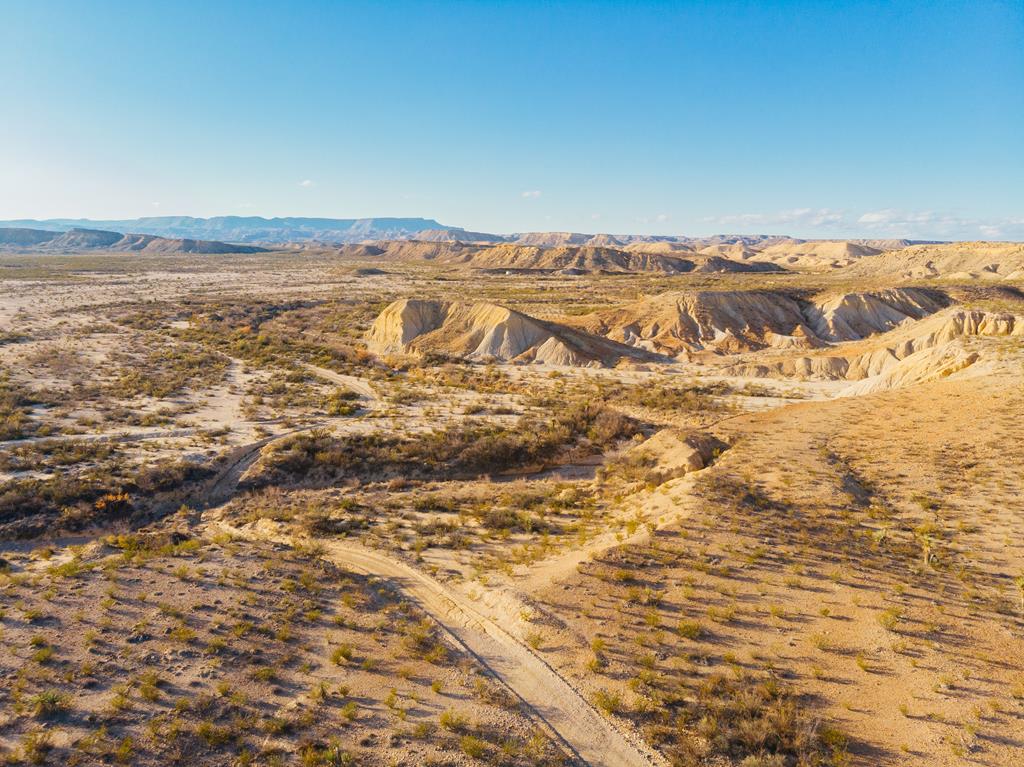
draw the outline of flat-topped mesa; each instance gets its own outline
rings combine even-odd
[[[644,359],[650,356],[608,340],[554,323],[542,321],[503,306],[485,302],[472,303],[410,299],[402,299],[392,303],[382,311],[367,333],[367,346],[377,354],[419,354],[432,353],[478,361],[492,360],[505,362],[546,364],[562,366],[610,366],[628,359]]]

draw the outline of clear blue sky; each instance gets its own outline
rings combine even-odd
[[[806,236],[895,236],[1024,239],[1024,1],[966,2],[552,3],[133,2],[5,0],[0,5],[0,216],[121,218],[148,215],[426,216],[451,225],[489,231],[559,230],[656,233],[781,232]]]

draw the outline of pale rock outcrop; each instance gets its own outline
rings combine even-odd
[[[843,391],[853,394],[867,393],[929,380],[957,372],[976,363],[986,355],[986,347],[975,344],[974,339],[1024,337],[1024,318],[1013,314],[951,307],[923,320],[905,325],[878,339],[878,344],[866,348],[862,342],[844,356],[841,352],[842,346],[831,346],[820,355],[736,364],[724,369],[732,375],[857,381],[862,383]]]
[[[862,293],[847,293],[830,297],[808,308],[806,314],[811,328],[818,337],[831,341],[848,341],[864,338],[875,333],[886,332],[906,322],[920,319],[946,307],[951,302],[945,295],[932,291],[914,288],[898,288],[878,292]]]
[[[718,348],[745,351],[765,347],[765,334],[791,335],[805,323],[799,302],[783,294],[766,291],[687,291],[666,293],[620,308],[599,312],[580,319],[581,326],[587,330],[623,343],[674,356],[689,351]]]
[[[915,288],[904,288],[867,293],[849,293],[808,301],[775,291],[685,291],[665,293],[621,308],[598,312],[580,320],[581,327],[620,342],[668,355],[705,350],[736,354],[770,347],[780,349],[817,349],[834,342],[855,340],[891,330],[904,323],[922,318],[947,306],[950,300],[942,293]]]
[[[472,303],[403,299],[385,307],[366,335],[368,348],[379,354],[434,353],[474,360],[489,360],[569,366],[617,365],[624,358],[648,359],[650,355],[558,324],[539,320],[505,307],[485,302]]]
[[[953,243],[916,245],[882,254],[874,258],[863,260],[849,268],[850,277],[917,279],[925,278],[932,279],[999,281],[1017,279],[1024,269],[1024,244],[1000,242],[957,242]]]
[[[967,350],[955,342],[951,342],[942,346],[923,349],[895,363],[884,373],[867,378],[851,385],[840,392],[840,396],[859,396],[937,380],[957,373],[971,366],[981,358],[980,352]]]

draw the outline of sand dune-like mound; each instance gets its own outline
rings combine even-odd
[[[980,280],[985,281],[1015,280],[1024,278],[1024,243],[974,242],[959,242],[942,244],[916,245],[881,255],[868,261],[860,262],[849,269],[850,276],[879,277],[902,279],[944,279],[960,281]]]
[[[647,358],[630,348],[555,323],[545,322],[496,304],[481,302],[473,303],[403,299],[386,306],[367,333],[367,346],[377,354],[433,353],[473,360],[491,360],[520,363],[533,363],[563,366],[610,366],[624,360]]]

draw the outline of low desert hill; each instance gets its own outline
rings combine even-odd
[[[505,242],[506,238],[500,235],[471,231],[455,228],[444,228],[442,229],[426,229],[415,233],[408,239],[429,242],[453,242],[476,243],[496,243]]]
[[[916,245],[885,253],[875,258],[858,263],[849,270],[850,276],[895,279],[942,279],[954,281],[996,281],[1009,280],[1024,281],[1024,244],[1018,243],[984,242],[958,242],[952,243]]]
[[[69,252],[77,251],[139,252],[164,254],[185,253],[207,254],[248,253],[267,252],[264,248],[213,241],[186,239],[171,239],[142,234],[123,234],[118,232],[86,229],[74,229],[64,232],[19,228],[0,228],[0,248],[24,250]]]
[[[776,291],[677,291],[658,295],[627,306],[598,312],[578,319],[579,326],[588,331],[628,345],[671,356],[705,350],[735,353],[772,347],[789,349],[814,348],[837,342],[854,340],[893,329],[906,321],[920,319],[948,305],[951,300],[944,294],[923,289],[906,288],[869,293],[851,293],[828,295],[809,301]]]
[[[622,249],[631,252],[653,253],[666,254],[686,254],[695,253],[698,249],[692,244],[683,242],[671,241],[639,241],[629,243],[623,246]]]
[[[611,366],[625,359],[644,359],[651,356],[609,340],[554,323],[542,321],[507,308],[486,302],[472,303],[403,299],[386,306],[367,333],[368,348],[379,354],[431,353],[473,360],[492,360],[521,363],[539,363],[567,366]]]
[[[808,271],[819,271],[839,269],[849,266],[859,259],[879,255],[883,249],[860,242],[841,240],[831,241],[827,240],[813,241],[783,239],[758,243],[719,243],[705,246],[698,251],[707,255],[715,255],[737,260],[770,263],[790,268]]]
[[[447,262],[452,261],[458,262],[480,251],[485,245],[452,241],[387,240],[355,244],[343,245],[337,250],[341,256],[358,258],[369,257],[400,261],[417,261],[421,260]]]
[[[542,247],[552,247],[570,245],[588,245],[595,235],[569,232],[533,232],[516,235],[514,240],[515,244]]]
[[[552,246],[522,245],[514,243],[473,243],[449,240],[394,240],[343,246],[338,250],[342,256],[358,258],[376,257],[398,260],[424,260],[463,265],[473,268],[492,271],[541,271],[573,274],[596,273],[643,273],[676,274],[691,272],[720,273],[745,272],[783,272],[784,268],[771,263],[745,262],[720,257],[697,254],[682,245],[678,252],[646,252],[638,247],[621,248],[567,245]]]
[[[842,391],[845,396],[867,394],[945,378],[972,368],[971,374],[1004,366],[1014,355],[1007,356],[1001,342],[1005,341],[1019,349],[1019,339],[1024,336],[1024,302],[1020,302],[1018,313],[983,309],[968,309],[958,305],[951,306],[919,321],[902,324],[891,332],[850,343],[815,349],[804,354],[764,353],[749,356],[724,368],[727,374],[753,377],[814,379],[858,382]]]
[[[613,248],[584,246],[568,246],[546,247],[503,244],[481,250],[464,258],[462,262],[474,267],[484,269],[522,269],[552,271],[571,270],[581,272],[609,271],[614,272],[639,272],[680,273],[693,270],[692,264],[673,257],[656,254],[631,253]]]
[[[761,246],[790,238],[771,235],[716,235],[705,237],[696,237],[661,235],[611,234],[604,233],[592,234],[573,232],[532,232],[509,235],[508,239],[518,244],[546,247],[571,245],[621,248],[630,245],[641,246],[645,245],[656,246],[660,243],[670,243],[686,245],[695,250],[705,247],[723,244],[737,244],[751,246]]]

